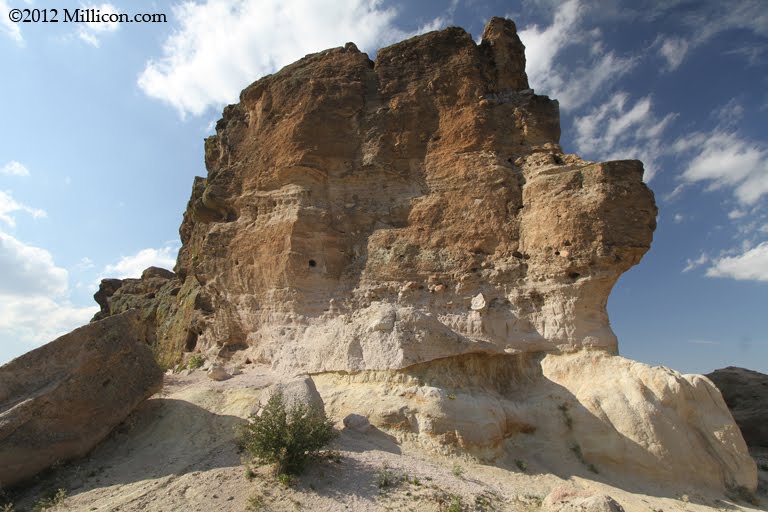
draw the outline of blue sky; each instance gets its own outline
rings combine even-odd
[[[654,191],[661,211],[653,246],[641,263],[621,278],[609,301],[609,313],[624,356],[689,372],[707,372],[730,364],[768,372],[768,13],[763,0],[720,1],[612,2],[582,0],[389,2],[365,0],[199,0],[195,2],[49,2],[41,0],[0,0],[0,93],[0,363],[87,322],[96,309],[92,296],[101,277],[134,277],[151,264],[172,267],[179,244],[178,229],[194,175],[204,175],[203,138],[210,134],[224,104],[235,102],[242,87],[306,54],[352,41],[373,56],[378,48],[417,33],[457,24],[477,37],[491,15],[514,18],[526,48],[529,78],[535,91],[560,100],[563,149],[593,160],[638,158],[646,162],[646,180]],[[60,9],[97,8],[103,13],[164,13],[168,23],[79,24],[75,23],[11,23],[10,9]]]

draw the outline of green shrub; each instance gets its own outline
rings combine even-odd
[[[50,492],[45,496],[35,501],[33,508],[33,512],[42,512],[55,507],[63,503],[66,499],[68,495],[66,490],[59,488],[54,492]]]
[[[203,366],[206,360],[204,356],[200,354],[193,354],[189,359],[187,363],[187,368],[192,370],[200,368]]]
[[[246,423],[239,428],[238,437],[241,445],[250,455],[262,463],[275,464],[275,475],[301,473],[308,458],[316,455],[338,435],[331,421],[325,418],[321,412],[303,403],[297,401],[287,408],[282,393],[276,392],[270,398],[260,416],[251,415]]]

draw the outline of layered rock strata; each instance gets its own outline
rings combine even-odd
[[[605,310],[608,293],[620,274],[639,261],[651,242],[656,212],[652,194],[642,180],[642,163],[635,161],[592,163],[560,151],[558,103],[528,89],[523,49],[510,20],[493,19],[478,45],[459,27],[426,34],[380,50],[374,63],[352,44],[311,55],[244,89],[239,104],[227,107],[213,137],[206,140],[207,179],[197,177],[180,232],[183,244],[169,290],[184,298],[195,296],[185,331],[169,333],[158,316],[159,343],[186,350],[253,346],[262,358],[288,371],[320,372],[398,369],[440,358],[469,353],[509,354],[597,347],[615,352],[617,347]],[[125,309],[127,295],[147,295],[149,278],[112,293],[105,282],[101,316]]]

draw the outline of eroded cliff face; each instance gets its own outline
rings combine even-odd
[[[592,163],[561,153],[558,103],[528,89],[523,48],[511,21],[496,18],[488,25],[478,46],[463,29],[451,28],[414,38],[380,50],[374,63],[352,44],[311,55],[244,89],[240,103],[226,108],[213,136],[205,141],[208,178],[196,180],[180,232],[183,244],[176,268],[179,281],[210,302],[184,340],[160,340],[178,349],[256,346],[261,358],[287,370],[309,372],[394,369],[464,353],[513,353],[593,347],[617,350],[605,309],[608,293],[620,274],[639,261],[651,242],[656,212],[652,194],[642,181],[642,163],[635,161]]]
[[[607,298],[618,277],[641,259],[650,246],[657,211],[639,160],[590,163],[561,151],[558,102],[533,93],[526,78],[524,50],[511,20],[493,18],[478,45],[459,27],[425,34],[380,50],[374,63],[352,44],[309,56],[245,88],[238,104],[229,106],[205,146],[207,178],[196,178],[180,231],[182,244],[174,275],[148,271],[141,279],[104,282],[97,297],[104,317],[138,306],[150,328],[157,358],[169,366],[192,350],[227,359],[248,357],[269,364],[281,375],[310,374],[329,414],[338,419],[349,413],[366,415],[371,423],[398,435],[412,436],[437,449],[462,449],[495,461],[523,442],[538,448],[556,469],[564,454],[577,453],[581,463],[636,477],[703,483],[715,487],[756,487],[755,465],[720,395],[708,380],[628,361],[615,355],[618,346],[606,313]]]

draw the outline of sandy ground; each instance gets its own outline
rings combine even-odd
[[[768,450],[753,453],[761,468],[760,506],[704,489],[643,487],[627,479],[589,472],[565,452],[560,466],[548,467],[536,457],[545,447],[522,444],[508,447],[513,456],[489,466],[467,457],[438,455],[422,450],[415,441],[397,438],[376,429],[363,433],[344,430],[331,448],[336,452],[313,463],[305,473],[286,486],[270,476],[269,468],[255,468],[248,473],[234,441],[234,427],[256,409],[262,391],[276,379],[267,366],[247,365],[243,373],[223,382],[212,382],[201,369],[186,375],[167,375],[164,390],[141,406],[87,458],[60,467],[14,497],[17,511],[32,509],[37,499],[60,488],[69,496],[52,510],[97,511],[243,511],[248,510],[311,511],[429,511],[452,510],[481,511],[537,511],[549,490],[562,485],[608,494],[629,512],[718,511],[767,510]]]

